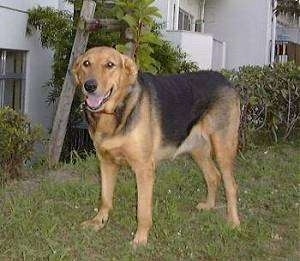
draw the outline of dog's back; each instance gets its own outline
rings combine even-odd
[[[178,146],[189,134],[192,127],[200,120],[204,117],[211,107],[215,105],[221,94],[232,89],[230,84],[222,74],[212,71],[198,71],[200,72],[182,74],[167,76],[155,76],[151,74],[141,74],[139,77],[139,83],[151,93],[152,103],[155,103],[159,110],[160,119],[165,143],[170,143]]]

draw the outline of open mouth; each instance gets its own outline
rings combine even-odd
[[[85,102],[86,106],[90,111],[95,112],[99,111],[103,104],[107,102],[109,99],[112,93],[113,89],[113,86],[104,96],[100,96],[96,94],[90,94],[86,96],[86,98]]]

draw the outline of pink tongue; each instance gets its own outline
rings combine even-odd
[[[93,107],[91,108],[95,108],[99,106],[102,100],[102,97],[94,96],[87,96],[86,103],[87,101],[88,106]]]

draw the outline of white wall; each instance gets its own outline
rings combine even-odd
[[[63,0],[0,0],[0,5],[3,6],[7,6],[13,8],[22,10],[26,11],[31,8],[38,6],[48,6],[61,10],[65,10],[72,11],[72,7],[70,4]]]
[[[165,34],[165,38],[173,43],[173,44],[178,46],[189,55],[190,60],[196,62],[200,69],[212,69],[212,58],[213,40],[213,36],[199,33],[184,31],[167,31]]]
[[[164,25],[163,29],[170,30],[177,30],[177,19],[174,20],[174,14],[178,16],[179,7],[191,14],[194,18],[193,25],[192,27],[194,28],[195,21],[200,18],[200,5],[201,1],[199,0],[155,0],[154,5],[159,9],[162,16],[162,18],[157,20]]]
[[[51,127],[53,115],[53,108],[48,106],[45,101],[48,94],[48,89],[42,87],[51,77],[52,72],[51,67],[53,53],[49,50],[41,48],[39,33],[36,33],[31,36],[26,35],[27,17],[28,17],[26,13],[10,10],[0,7],[0,19],[1,23],[0,28],[0,49],[10,49],[27,51],[26,60],[26,81],[25,90],[24,111],[34,123],[39,123],[47,128]],[[62,1],[56,0],[13,0],[0,0],[0,6],[4,6],[14,8],[25,11],[38,5],[45,6],[50,6],[57,8],[62,6],[66,7]]]
[[[178,22],[177,18],[179,9],[179,1],[181,0],[155,0],[154,2],[154,6],[155,6],[159,9],[162,16],[162,18],[158,19],[159,23],[163,24],[163,30],[177,30],[178,26]]]
[[[271,26],[270,13],[270,0],[253,0],[249,1],[243,0],[207,0],[205,10],[205,32],[208,33],[213,34],[214,38],[226,42],[226,68],[231,69],[243,65],[251,64],[256,65],[268,64],[269,50],[271,37],[270,24]]]
[[[160,13],[162,16],[161,18],[157,19],[160,24],[163,24],[163,29],[169,28],[167,29],[169,29],[171,25],[169,24],[168,19],[168,1],[166,0],[155,0],[154,5],[155,6],[159,9]]]

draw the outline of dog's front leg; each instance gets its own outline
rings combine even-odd
[[[135,172],[137,185],[138,195],[138,200],[137,215],[138,225],[136,233],[133,242],[133,246],[136,247],[140,245],[145,245],[147,242],[149,231],[152,225],[152,209],[153,187],[155,178],[154,165],[152,161],[147,162],[136,162],[133,164],[131,166]]]
[[[113,162],[110,158],[103,156],[101,159],[101,197],[99,210],[97,214],[93,219],[83,222],[81,226],[94,229],[96,231],[104,227],[108,220],[109,215],[109,211],[113,208],[113,196],[116,180],[118,170],[119,166]]]

